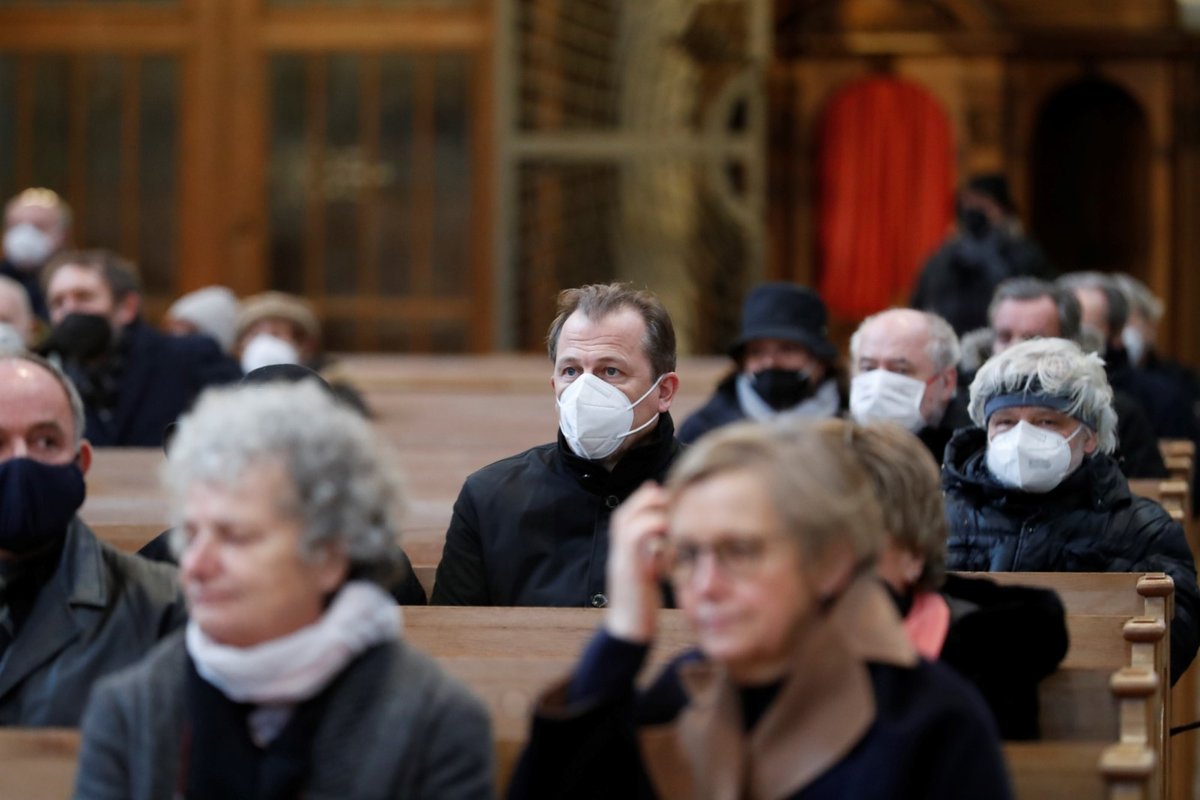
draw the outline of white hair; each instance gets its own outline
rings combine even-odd
[[[1161,321],[1164,313],[1164,307],[1162,302],[1149,288],[1145,283],[1126,273],[1120,273],[1112,275],[1117,287],[1126,297],[1131,310],[1139,313],[1151,323],[1156,324]]]
[[[1105,372],[1103,360],[1094,353],[1084,353],[1077,343],[1057,338],[1037,338],[1013,346],[988,360],[980,369],[970,387],[969,413],[973,423],[986,429],[985,405],[994,397],[1014,393],[1041,393],[1066,400],[1068,405],[1064,413],[1092,427],[1097,433],[1099,448],[1104,454],[1115,451],[1117,415],[1112,408],[1112,391]]]
[[[891,308],[869,316],[862,321],[850,338],[850,349],[852,362],[857,362],[862,332],[873,322],[883,321],[886,317],[898,314],[908,315],[917,314],[923,319],[927,327],[929,338],[927,346],[927,352],[936,372],[941,372],[958,364],[961,352],[958,338],[953,329],[945,319],[934,313],[904,308]]]
[[[351,576],[386,583],[392,580],[401,556],[397,539],[402,487],[375,433],[364,419],[341,405],[312,380],[293,384],[261,384],[213,389],[203,394],[193,411],[182,418],[161,477],[171,494],[176,515],[189,486],[199,483],[228,487],[235,485],[251,470],[277,465],[282,468],[292,491],[290,497],[277,498],[283,512],[302,523],[301,552],[311,557],[330,544],[346,553],[351,563]]]

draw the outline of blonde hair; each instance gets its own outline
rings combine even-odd
[[[936,590],[944,580],[948,531],[937,463],[921,441],[904,429],[892,423],[873,423],[858,428],[852,439],[855,452],[874,484],[885,531],[903,548],[923,558],[924,568],[916,583],[918,588]]]
[[[854,426],[842,420],[825,420],[818,423],[804,422],[738,423],[721,428],[704,437],[684,453],[671,470],[667,485],[674,503],[685,489],[715,476],[736,471],[750,471],[760,479],[787,534],[796,538],[806,558],[821,557],[834,542],[848,546],[857,565],[873,564],[882,544],[882,516],[869,478],[848,440]]]

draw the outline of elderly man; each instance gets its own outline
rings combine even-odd
[[[1044,281],[1031,278],[1020,278],[1008,281],[998,287],[989,311],[994,336],[993,350],[996,355],[1016,344],[1038,337],[1056,337],[1078,341],[1081,333],[1081,306],[1072,292]],[[1123,391],[1114,389],[1112,404],[1117,416],[1118,461],[1124,474],[1131,477],[1148,478],[1167,477],[1168,473],[1159,451],[1153,427],[1138,401]]]
[[[790,416],[818,419],[836,416],[846,408],[835,367],[837,350],[827,337],[827,311],[822,299],[810,289],[789,283],[769,283],[755,287],[747,296],[743,304],[740,335],[729,350],[737,368],[720,383],[707,403],[688,418],[681,427],[679,439],[690,444],[710,430],[744,419],[763,421]]]
[[[1128,274],[1117,274],[1112,278],[1128,302],[1129,315],[1121,334],[1122,341],[1131,365],[1172,382],[1191,404],[1195,414],[1200,418],[1200,374],[1193,369],[1164,356],[1158,349],[1158,328],[1164,313],[1163,303],[1143,282]]]
[[[106,250],[62,252],[47,265],[43,274],[53,328],[41,349],[59,359],[85,399],[88,435],[95,446],[160,446],[166,426],[176,419],[206,386],[235,381],[242,375],[235,361],[221,353],[216,341],[204,336],[169,337],[142,322],[140,284],[133,265]]]
[[[550,381],[558,403],[559,435],[556,443],[539,446],[486,467],[468,477],[455,504],[431,600],[435,604],[486,605],[606,606],[605,573],[608,550],[608,527],[613,510],[644,482],[661,480],[680,449],[669,412],[677,390],[675,335],[671,321],[661,302],[651,293],[612,283],[562,291],[547,341],[553,372]]]
[[[1158,503],[1132,495],[1114,459],[1116,416],[1111,406],[1111,391],[1100,358],[1063,339],[1039,339],[1013,346],[986,362],[971,385],[969,413],[978,427],[957,432],[947,448],[943,477],[950,531],[948,568],[971,571],[1123,572],[1164,571],[1175,581],[1175,612],[1171,628],[1172,681],[1178,678],[1192,661],[1200,641],[1200,595],[1192,556],[1181,528]]]
[[[874,421],[893,422],[916,434],[940,465],[946,445],[955,429],[971,425],[964,403],[957,396],[958,338],[947,322],[935,314],[907,309],[893,309],[865,318],[850,340],[853,377],[850,394],[850,411],[855,420],[864,424]]]
[[[34,332],[34,318],[28,294],[22,285],[14,279],[0,275],[0,326],[7,326],[11,331],[11,336],[24,348],[32,343]]]
[[[56,192],[44,188],[32,188],[24,191],[9,201],[5,208],[3,247],[4,258],[0,263],[0,275],[14,279],[25,288],[36,316],[47,320],[47,308],[42,288],[39,282],[39,272],[50,259],[67,245],[70,237],[72,214],[70,209]]]
[[[159,639],[184,621],[183,605],[173,569],[121,553],[101,542],[76,515],[85,497],[84,475],[92,460],[92,449],[83,435],[84,417],[82,402],[65,376],[49,363],[34,355],[0,355],[0,725],[43,726],[78,726],[93,681],[139,660]]]

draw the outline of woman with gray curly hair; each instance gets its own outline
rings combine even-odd
[[[1193,560],[1182,529],[1157,503],[1133,495],[1114,458],[1116,417],[1111,407],[1112,395],[1100,357],[1084,353],[1075,343],[1060,339],[1034,339],[1010,348],[986,362],[971,385],[969,411],[978,428],[959,430],[948,445],[942,477],[950,535],[947,565],[950,569],[980,571],[1128,572],[1159,571],[1169,573],[1175,581],[1175,611],[1171,632],[1172,681],[1181,675],[1195,655],[1200,637],[1200,597]]]
[[[181,541],[180,574],[191,617],[184,634],[167,640],[141,663],[97,686],[85,715],[76,796],[82,798],[230,797],[237,798],[347,797],[486,798],[491,796],[491,740],[486,710],[464,688],[401,639],[398,609],[384,588],[401,556],[394,535],[401,488],[368,424],[309,381],[294,385],[251,386],[208,392],[181,424],[164,471]]]

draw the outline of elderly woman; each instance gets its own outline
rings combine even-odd
[[[220,797],[225,798],[488,798],[491,794],[491,741],[486,711],[466,690],[401,638],[397,606],[376,580],[390,576],[399,552],[394,537],[398,487],[368,424],[309,381],[301,384],[244,387],[208,393],[180,426],[165,472],[183,541],[180,573],[191,616],[186,632],[166,641],[140,664],[98,686],[85,715],[76,796],[82,798]]]
[[[1182,530],[1157,503],[1133,495],[1114,458],[1116,416],[1111,407],[1112,394],[1101,359],[1062,339],[1034,339],[1010,348],[985,363],[970,387],[969,414],[979,428],[960,430],[949,443],[942,477],[950,535],[948,565],[950,569],[984,571],[1128,572],[1159,571],[1168,573],[1175,581],[1175,609],[1171,627],[1171,674],[1174,682],[1195,656],[1199,635],[1200,596],[1193,560]]]
[[[1068,640],[1062,603],[1053,591],[1031,587],[997,585],[993,580],[945,573],[947,528],[936,463],[921,440],[894,424],[874,424],[861,427],[853,438],[854,449],[873,482],[883,514],[883,527],[887,534],[876,570],[893,594],[912,643],[925,658],[942,660],[972,682],[985,698],[1004,739],[1038,739],[1038,682],[1055,670],[1067,652]]]
[[[1004,798],[1010,793],[993,727],[976,695],[947,668],[920,660],[905,636],[895,608],[872,569],[880,542],[880,513],[870,484],[852,450],[853,425],[837,420],[806,426],[736,424],[705,437],[676,463],[666,489],[647,484],[614,515],[605,623],[567,685],[544,698],[510,794],[513,798],[664,798],[757,796],[783,798]],[[654,638],[660,577],[669,579],[700,647],[674,660],[647,690],[636,692],[633,682]]]

